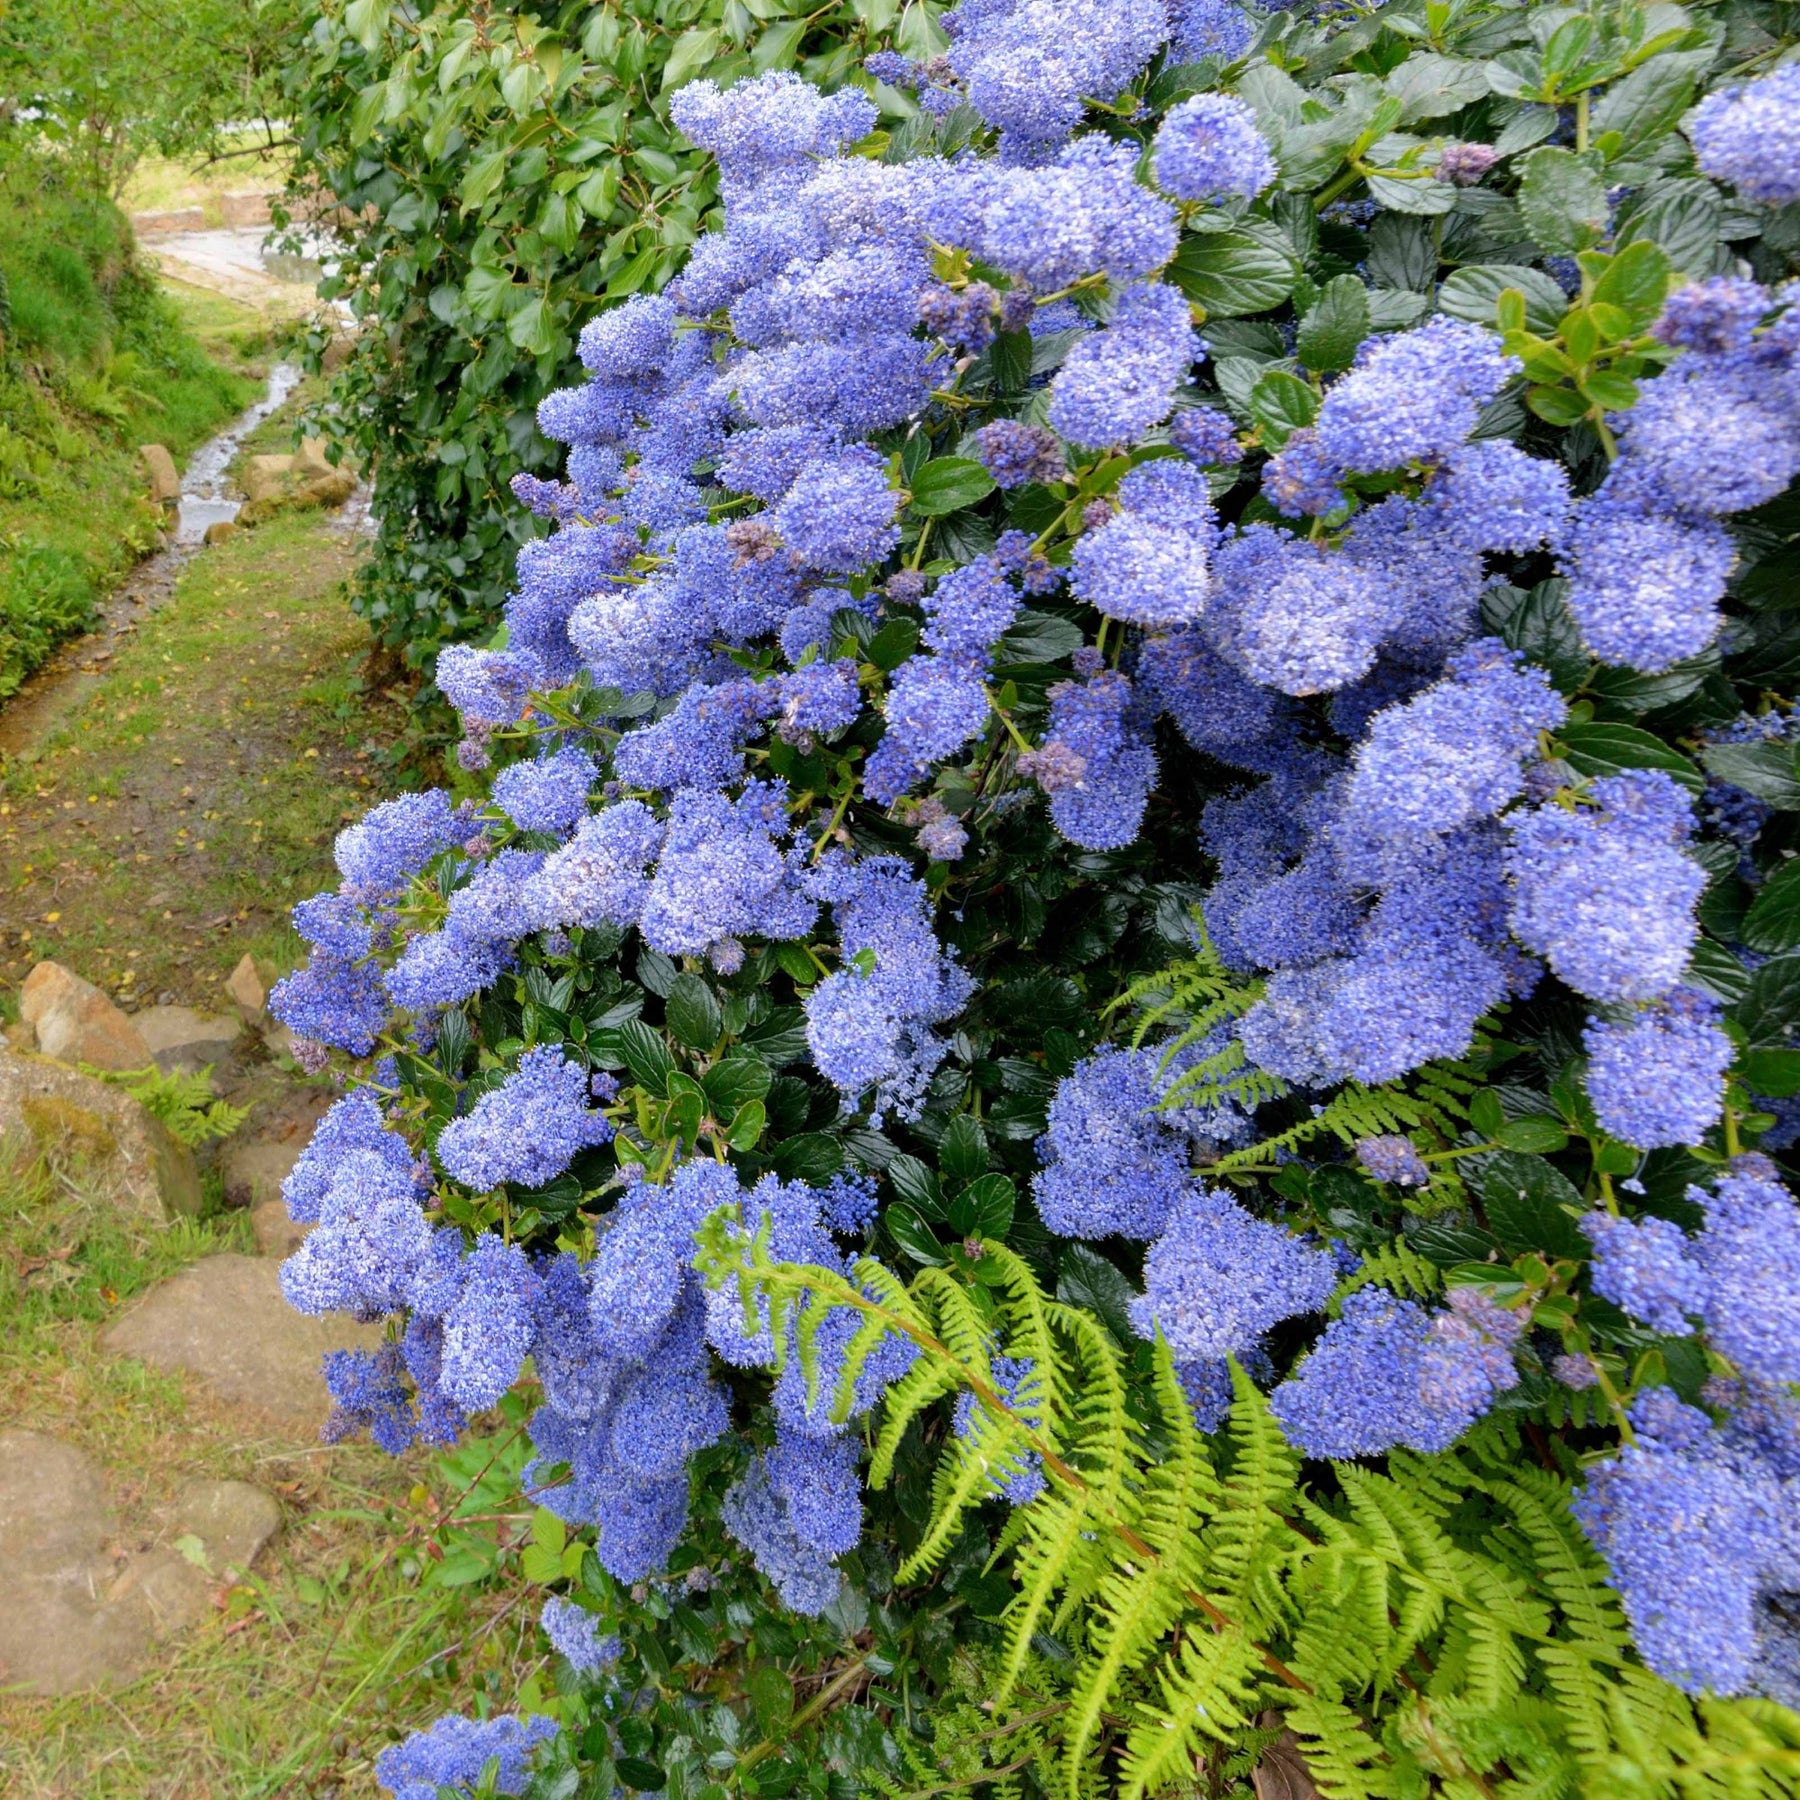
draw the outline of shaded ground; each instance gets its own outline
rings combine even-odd
[[[288,966],[300,949],[285,920],[288,906],[329,879],[329,842],[375,798],[374,750],[404,720],[404,703],[365,694],[358,674],[369,640],[343,600],[342,583],[353,567],[356,543],[316,514],[278,519],[204,553],[186,568],[169,603],[152,613],[40,747],[7,760],[0,774],[0,984],[10,989],[44,956],[66,962],[128,1006],[141,997],[217,1007],[224,978],[245,949]]]

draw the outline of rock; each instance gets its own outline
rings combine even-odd
[[[203,1013],[186,1006],[161,1004],[140,1009],[132,1021],[145,1041],[159,1069],[167,1073],[178,1069],[196,1073],[202,1066],[219,1064],[231,1053],[241,1030],[237,1017]]]
[[[39,962],[26,978],[21,992],[20,1017],[34,1030],[40,1053],[71,1064],[83,1062],[109,1070],[144,1069],[152,1059],[149,1047],[129,1018],[98,989],[56,961]]]
[[[47,1148],[69,1149],[84,1158],[114,1203],[134,1214],[159,1223],[176,1215],[197,1216],[203,1201],[194,1156],[126,1091],[48,1059],[0,1051],[0,1136],[22,1132]]]
[[[250,457],[240,479],[248,502],[260,506],[279,502],[285,495],[295,459],[291,454],[267,454]]]
[[[177,1496],[171,1511],[172,1531],[200,1538],[210,1570],[217,1576],[229,1569],[248,1570],[259,1552],[281,1527],[280,1503],[263,1490],[240,1480],[190,1482]]]
[[[116,1531],[99,1466],[83,1451],[37,1432],[0,1431],[0,1683],[42,1694],[62,1694],[129,1678],[147,1656],[153,1643],[152,1616],[144,1604],[110,1607],[101,1599],[115,1572],[103,1550]]]
[[[292,503],[297,507],[329,508],[342,505],[355,490],[355,478],[345,470],[333,470],[324,475],[317,476],[303,484],[295,493]]]
[[[264,1256],[284,1259],[295,1251],[312,1227],[295,1222],[289,1214],[285,1201],[278,1196],[258,1202],[251,1210],[252,1227],[260,1253]]]
[[[256,1023],[265,1010],[269,985],[254,958],[246,951],[223,985],[246,1023]]]
[[[332,337],[324,349],[321,360],[322,373],[333,374],[347,365],[354,348],[355,340],[350,334],[341,333]]]
[[[219,196],[223,223],[226,228],[241,228],[268,224],[270,220],[272,194],[261,191],[233,191]]]
[[[269,1021],[262,1028],[263,1041],[271,1056],[277,1060],[285,1059],[298,1062],[295,1052],[296,1038],[290,1027],[278,1021]]]
[[[239,527],[235,520],[217,520],[207,526],[203,534],[203,543],[210,547],[215,547],[237,534]]]
[[[116,1553],[118,1522],[108,1501],[105,1470],[84,1451],[42,1433],[0,1431],[0,1684],[44,1695],[73,1693],[132,1679],[150,1663],[159,1644],[210,1616],[214,1581],[233,1570],[245,1571],[281,1524],[280,1507],[272,1496],[246,1482],[205,1480],[187,1483],[166,1515],[162,1544],[147,1550]]]
[[[36,1033],[32,1026],[20,1020],[7,1025],[0,1033],[0,1046],[21,1054],[31,1054],[37,1051]]]
[[[304,481],[335,472],[335,465],[328,459],[326,439],[318,436],[307,436],[302,439],[294,461],[294,473]]]
[[[139,447],[139,455],[145,467],[150,489],[150,498],[154,504],[165,506],[178,504],[180,492],[179,476],[171,454],[162,444],[147,444]]]
[[[201,207],[158,211],[142,211],[133,213],[130,220],[138,236],[164,235],[205,230],[206,224],[205,212]]]
[[[228,1252],[209,1256],[160,1284],[105,1331],[103,1342],[112,1354],[134,1356],[160,1370],[192,1373],[214,1398],[257,1409],[298,1430],[317,1430],[331,1406],[320,1375],[320,1361],[328,1350],[354,1347],[373,1349],[382,1341],[379,1328],[356,1325],[338,1316],[317,1320],[291,1310],[280,1291],[276,1262]]]
[[[234,1207],[252,1207],[280,1194],[280,1188],[308,1140],[308,1133],[297,1133],[288,1139],[250,1138],[229,1140],[223,1148],[221,1159],[226,1203]]]

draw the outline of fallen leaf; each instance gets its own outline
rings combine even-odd
[[[1321,1800],[1300,1752],[1297,1737],[1293,1730],[1283,1730],[1280,1738],[1266,1748],[1251,1776],[1256,1800]],[[1274,1712],[1264,1712],[1257,1722],[1265,1731],[1282,1725],[1282,1716]]]

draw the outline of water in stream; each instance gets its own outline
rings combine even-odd
[[[68,644],[28,680],[15,696],[0,706],[0,756],[14,755],[40,739],[58,715],[102,678],[120,637],[170,596],[179,573],[199,549],[209,524],[234,519],[244,501],[224,473],[248,434],[287,401],[302,377],[298,365],[282,362],[271,369],[265,394],[225,429],[193,452],[183,475],[173,531],[167,544],[135,567],[101,602],[96,628]]]

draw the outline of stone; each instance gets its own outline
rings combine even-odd
[[[162,506],[172,506],[178,503],[180,494],[180,482],[175,463],[169,450],[161,444],[147,444],[139,447],[139,455],[145,467],[152,503]]]
[[[130,1019],[97,988],[54,960],[39,962],[28,975],[21,991],[20,1010],[22,1020],[33,1028],[40,1053],[71,1064],[82,1063],[114,1071],[142,1069],[152,1061],[149,1047]]]
[[[207,1014],[182,1005],[160,1004],[142,1008],[131,1019],[146,1043],[159,1069],[166,1073],[177,1070],[196,1072],[205,1066],[219,1064],[229,1056],[240,1036],[240,1021],[234,1016]]]
[[[115,1574],[105,1550],[117,1527],[106,1501],[103,1471],[84,1451],[37,1432],[0,1431],[0,1683],[40,1694],[65,1694],[131,1677],[152,1648],[151,1614],[143,1604],[109,1608],[103,1597]]]
[[[213,547],[225,542],[237,534],[240,528],[234,519],[216,520],[207,526],[203,534],[203,541],[206,546]]]
[[[134,231],[140,236],[165,235],[201,231],[206,228],[205,211],[199,207],[177,209],[135,212],[130,216]]]
[[[281,1528],[281,1509],[274,1497],[252,1484],[234,1480],[189,1482],[176,1497],[170,1515],[173,1533],[199,1538],[210,1570],[217,1576],[229,1569],[247,1571],[262,1548]]]
[[[223,226],[229,229],[265,225],[270,222],[272,194],[264,191],[231,191],[219,196]]]
[[[278,502],[285,496],[295,460],[292,454],[264,454],[250,457],[245,465],[240,481],[247,499],[251,504],[260,506]]]
[[[103,1192],[123,1210],[159,1224],[176,1215],[197,1216],[203,1203],[200,1181],[192,1153],[125,1090],[46,1058],[16,1054],[0,1050],[0,1136],[22,1135],[47,1148],[74,1152],[86,1161]]]
[[[312,1227],[295,1222],[289,1214],[285,1201],[278,1196],[257,1203],[251,1210],[252,1229],[261,1255],[284,1260],[297,1249]]]
[[[333,336],[324,349],[321,360],[322,372],[329,375],[338,372],[347,364],[354,349],[355,339],[347,333],[340,333]]]
[[[333,473],[336,467],[328,457],[326,439],[318,436],[307,436],[302,439],[294,461],[294,473],[304,480]]]
[[[381,1330],[336,1316],[317,1320],[290,1309],[280,1290],[278,1265],[272,1260],[231,1253],[211,1255],[161,1283],[108,1328],[102,1339],[110,1354],[132,1356],[165,1372],[189,1372],[214,1399],[254,1409],[300,1431],[317,1431],[331,1411],[320,1373],[321,1358],[329,1350],[347,1348],[375,1349],[381,1341]]]
[[[280,1194],[281,1184],[296,1163],[310,1135],[300,1132],[289,1138],[243,1137],[228,1140],[220,1153],[226,1204],[233,1207],[252,1207]]]
[[[264,1014],[269,985],[251,953],[245,952],[223,985],[247,1023],[254,1023]]]
[[[10,1023],[0,1030],[0,1046],[21,1054],[34,1054],[37,1049],[36,1035],[33,1027],[21,1020]]]
[[[294,495],[294,504],[298,507],[330,508],[342,505],[355,490],[355,479],[349,472],[340,469],[331,471],[303,483]]]
[[[46,1696],[82,1692],[133,1679],[153,1661],[158,1645],[206,1620],[213,1608],[213,1586],[232,1571],[245,1572],[282,1523],[280,1506],[270,1494],[243,1481],[197,1480],[185,1485],[167,1510],[160,1543],[143,1550],[118,1550],[119,1523],[110,1504],[105,1469],[87,1452],[43,1433],[0,1430],[0,1685]]]

